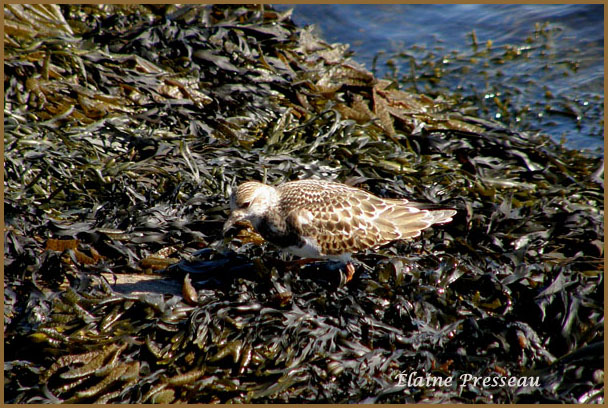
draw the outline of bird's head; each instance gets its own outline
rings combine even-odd
[[[224,236],[235,228],[237,223],[244,221],[249,221],[256,230],[269,209],[278,205],[279,199],[278,194],[275,188],[256,181],[250,181],[241,184],[231,196],[230,201],[231,214],[225,223],[223,229]]]

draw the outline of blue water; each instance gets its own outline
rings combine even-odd
[[[465,96],[472,92],[482,92],[484,82],[495,81],[492,85],[500,88],[524,90],[511,101],[511,105],[529,107],[530,111],[526,120],[519,124],[522,130],[537,131],[550,135],[556,141],[564,140],[567,147],[587,150],[603,155],[604,53],[604,5],[401,5],[397,4],[373,5],[282,5],[274,7],[283,10],[294,8],[292,19],[301,26],[314,24],[326,42],[337,42],[349,44],[355,59],[382,77],[391,72],[385,61],[391,59],[402,74],[410,71],[410,61],[393,57],[404,52],[416,56],[414,44],[447,56],[453,52],[471,54],[471,33],[474,29],[479,44],[484,47],[487,40],[491,40],[494,48],[509,45],[525,48],[527,38],[534,35],[536,23],[547,23],[556,33],[549,42],[550,64],[546,58],[534,58],[524,61],[508,62],[498,70],[489,69],[485,77],[477,70],[464,78],[460,75],[443,79],[444,85]],[[486,114],[487,118],[501,120],[500,114],[491,109]],[[544,110],[548,104],[559,107],[558,113]],[[518,123],[509,124],[518,128]]]

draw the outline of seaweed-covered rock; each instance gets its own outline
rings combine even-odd
[[[402,91],[395,83],[379,79],[349,58],[346,45],[328,44],[268,6],[5,5],[5,399],[9,403],[172,402],[603,402],[603,180],[601,159],[564,149],[543,135],[523,133],[455,111],[445,100]],[[396,243],[358,257],[358,274],[346,285],[341,284],[339,269],[330,263],[297,266],[248,229],[229,242],[221,236],[231,187],[249,178],[275,183],[309,177],[350,182],[383,197],[400,197],[458,208],[454,222],[425,232],[420,240]],[[488,386],[463,382],[462,376],[539,379],[533,386]],[[412,373],[455,381],[450,385],[409,385],[401,381]]]

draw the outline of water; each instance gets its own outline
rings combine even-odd
[[[527,116],[506,123],[517,128],[549,134],[556,141],[564,140],[567,147],[592,151],[603,156],[604,66],[603,62],[604,22],[603,5],[351,5],[328,5],[288,5],[274,6],[282,10],[294,8],[293,20],[301,26],[315,24],[326,41],[350,44],[350,49],[355,52],[354,58],[381,77],[391,74],[391,67],[385,63],[390,60],[394,65],[392,70],[404,74],[410,70],[410,61],[396,56],[405,53],[418,59],[414,45],[445,55],[455,52],[463,55],[471,54],[471,33],[474,29],[480,47],[491,39],[494,49],[512,45],[525,49],[527,38],[535,36],[535,24],[547,22],[552,34],[546,42],[546,54],[534,56],[527,60],[508,61],[500,67],[478,68],[463,76],[460,70],[454,69],[451,76],[442,78],[442,85],[466,99],[472,94],[508,94],[513,109],[524,107],[529,108]],[[487,118],[502,120],[500,112],[496,108],[485,107],[477,113]]]

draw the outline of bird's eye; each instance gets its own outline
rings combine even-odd
[[[241,208],[245,208],[249,207],[249,206],[251,203],[251,201],[243,201],[241,204]]]

